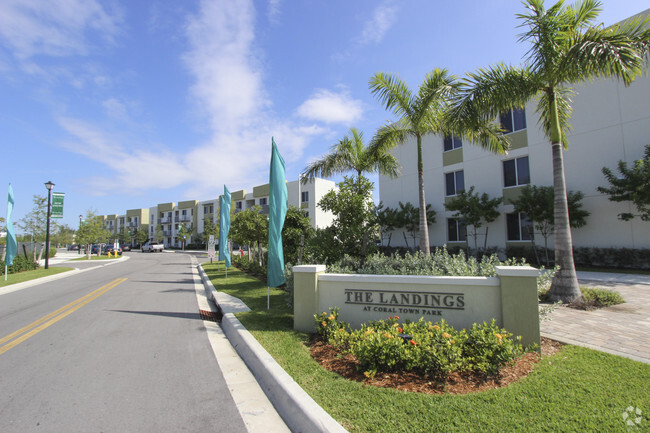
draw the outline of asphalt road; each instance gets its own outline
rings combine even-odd
[[[225,432],[246,432],[245,427],[217,365],[198,311],[189,256],[182,254],[147,254],[131,252],[130,260],[0,296],[0,432]]]

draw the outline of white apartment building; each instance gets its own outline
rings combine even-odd
[[[650,224],[637,218],[628,222],[618,220],[617,215],[623,212],[634,212],[632,203],[615,203],[596,190],[598,186],[610,186],[600,170],[607,166],[616,173],[619,160],[627,161],[629,167],[643,157],[645,145],[650,144],[650,80],[647,75],[638,78],[627,88],[620,82],[608,79],[574,86],[573,113],[570,123],[573,127],[568,136],[568,150],[563,151],[567,189],[584,193],[583,208],[591,213],[585,227],[572,230],[574,247],[607,247],[650,248]],[[495,155],[469,143],[433,135],[423,137],[424,180],[426,200],[437,213],[436,222],[429,227],[431,246],[452,245],[465,245],[465,233],[461,222],[453,218],[453,212],[445,211],[444,202],[464,189],[474,186],[478,194],[487,193],[491,198],[503,196],[505,204],[500,205],[501,216],[489,226],[488,246],[504,247],[531,244],[522,225],[529,224],[523,215],[513,214],[513,206],[508,203],[508,198],[514,198],[524,185],[553,186],[551,145],[540,129],[535,111],[537,101],[530,101],[523,111],[516,111],[502,116],[501,121],[509,123],[512,146],[507,155]],[[379,176],[379,197],[387,207],[397,208],[400,201],[418,205],[417,160],[415,139],[392,150],[402,165],[402,174],[396,179]],[[392,236],[391,246],[405,246],[401,231]],[[535,238],[537,245],[543,244],[542,236]],[[482,235],[479,240],[481,246],[483,241]],[[549,247],[553,246],[551,237]]]

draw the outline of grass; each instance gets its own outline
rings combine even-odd
[[[114,259],[116,258],[112,256],[102,255],[98,256],[96,255],[91,255],[90,260],[109,260]],[[88,260],[85,255],[81,257],[69,261],[83,261]],[[120,259],[121,256],[116,257]]]
[[[359,383],[349,381],[320,367],[311,357],[307,345],[309,335],[292,330],[292,310],[286,306],[286,295],[282,290],[271,289],[271,311],[266,310],[266,287],[262,282],[232,267],[225,280],[222,266],[217,271],[216,264],[203,264],[216,289],[241,299],[253,310],[236,315],[243,324],[276,360],[312,398],[350,432],[603,432],[629,432],[621,416],[628,406],[639,407],[644,413],[643,428],[647,428],[649,423],[646,413],[650,412],[650,395],[647,391],[647,385],[650,381],[650,365],[575,346],[566,346],[558,354],[543,359],[528,378],[502,389],[462,396],[407,393],[385,388],[365,387]]]
[[[34,270],[21,272],[14,274],[7,274],[7,281],[4,280],[4,274],[0,280],[0,287],[8,286],[9,285],[23,282],[40,278],[47,276],[56,274],[72,270],[74,268],[60,267],[51,267],[47,269],[41,268]]]

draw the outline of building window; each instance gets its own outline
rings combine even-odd
[[[462,146],[462,142],[460,138],[454,135],[450,136],[445,136],[443,141],[443,145],[444,151],[449,151],[455,149],[461,148]]]
[[[509,187],[521,185],[526,185],[530,183],[529,161],[528,156],[519,158],[503,161],[504,187]]]
[[[237,201],[236,204],[236,209],[238,210],[242,210],[242,206],[243,202],[241,201]]]
[[[448,242],[463,242],[467,240],[467,233],[465,224],[463,219],[453,218],[447,218],[448,232]]]
[[[259,201],[259,205],[263,206],[266,205],[267,205],[267,198],[260,198]]]
[[[507,241],[528,241],[534,239],[534,233],[533,222],[523,213],[511,213],[506,215],[507,229]]]
[[[524,129],[526,129],[525,109],[513,108],[507,112],[501,113],[500,117],[500,121],[502,129],[504,130],[506,134]]]
[[[307,191],[302,191],[301,194],[301,202],[308,202],[309,200],[309,192]]]
[[[213,213],[213,205],[205,205],[204,208],[204,214],[209,214]]]
[[[464,190],[464,174],[463,170],[449,173],[445,173],[446,196],[453,196],[458,194]]]

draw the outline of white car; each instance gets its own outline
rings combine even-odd
[[[157,242],[148,242],[143,245],[142,244],[141,251],[144,252],[162,252],[164,249],[164,245]]]

